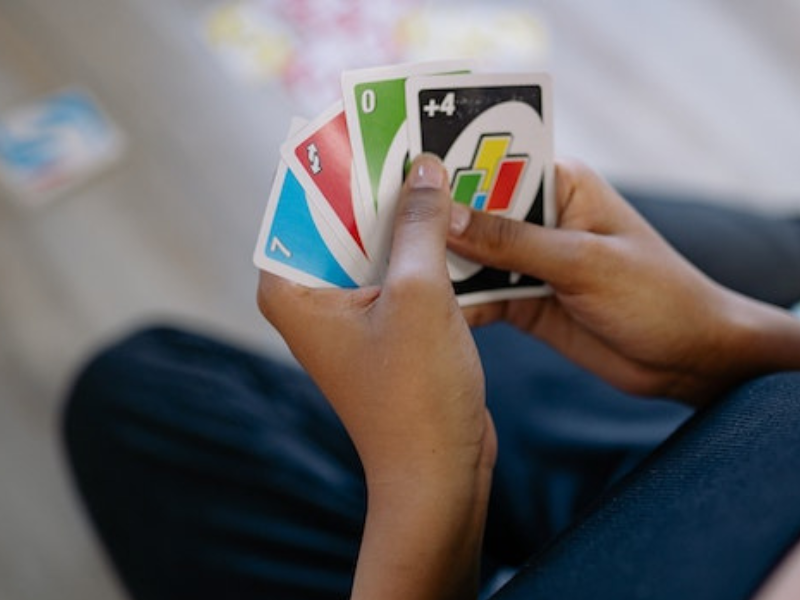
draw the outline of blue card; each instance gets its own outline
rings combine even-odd
[[[282,161],[279,165],[272,191],[265,214],[253,259],[257,267],[310,287],[332,287],[351,288],[358,287],[363,280],[358,266],[343,248],[339,248],[335,236],[327,232],[323,220],[313,214],[304,190],[291,170]]]

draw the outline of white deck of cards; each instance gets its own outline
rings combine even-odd
[[[395,208],[408,159],[426,151],[440,155],[448,171],[454,199],[474,209],[545,226],[555,225],[551,82],[547,74],[472,74],[464,61],[447,61],[349,71],[342,75],[343,100],[307,124],[295,123],[281,150],[282,160],[267,207],[254,256],[255,266],[312,287],[351,287],[380,284],[387,265]],[[547,285],[535,279],[484,267],[450,254],[447,265],[461,305],[547,294]]]

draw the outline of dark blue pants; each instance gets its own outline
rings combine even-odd
[[[670,402],[637,400],[617,392],[528,337],[501,325],[475,332],[487,375],[488,399],[498,430],[500,449],[488,520],[485,550],[486,580],[502,567],[519,567],[532,555],[538,556],[500,595],[505,598],[746,598],[800,531],[800,499],[793,461],[800,451],[800,381],[793,374],[755,382],[693,418],[662,446],[662,442],[690,416],[688,410]],[[77,482],[92,520],[124,583],[136,599],[347,598],[364,519],[365,493],[361,467],[346,434],[322,396],[304,374],[219,341],[173,329],[159,328],[135,334],[101,353],[79,376],[65,408],[66,441]],[[800,298],[800,234],[797,225],[698,206],[674,206],[642,201],[638,206],[667,236],[675,220],[713,229],[725,224],[741,235],[706,245],[698,257],[687,250],[684,226],[671,241],[725,284],[783,305]],[[762,270],[720,268],[755,230],[761,232],[747,248],[748,260],[761,260]],[[764,279],[768,267],[781,271],[779,280]],[[686,210],[707,216],[686,221]]]

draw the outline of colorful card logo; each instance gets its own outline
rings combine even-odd
[[[471,167],[456,169],[452,186],[453,196],[456,201],[471,207],[476,210],[491,212],[502,212],[508,210],[511,206],[529,158],[527,155],[507,155],[512,139],[511,134],[485,134],[481,136]]]

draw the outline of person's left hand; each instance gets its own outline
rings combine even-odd
[[[416,573],[428,573],[430,581],[449,578],[450,592],[458,593],[453,580],[466,576],[473,583],[496,447],[495,431],[485,405],[483,372],[472,336],[455,298],[446,267],[446,241],[451,203],[446,172],[437,158],[423,155],[415,161],[401,193],[388,272],[381,287],[354,289],[310,289],[262,272],[257,299],[262,313],[279,331],[300,363],[314,379],[336,411],[352,439],[365,469],[370,505],[362,553],[369,561],[414,560]],[[396,580],[386,568],[361,570],[361,588],[376,597],[424,597],[400,564]]]

